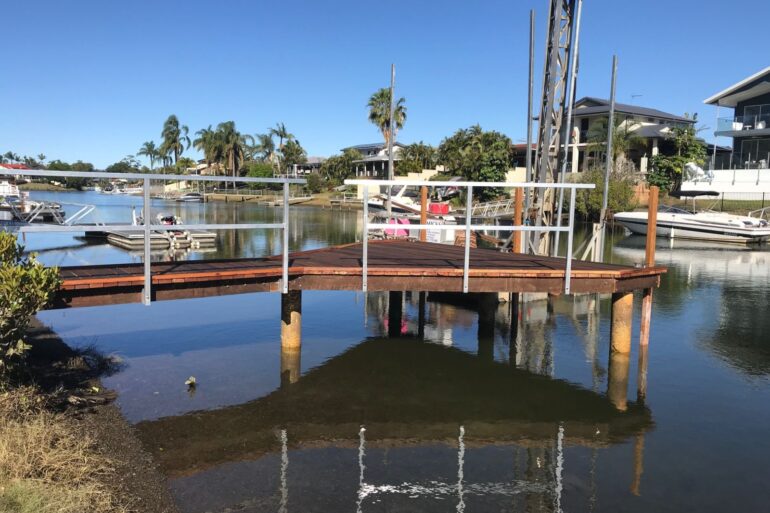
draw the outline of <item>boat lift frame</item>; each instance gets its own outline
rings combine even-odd
[[[571,190],[568,224],[564,226],[551,226],[515,225],[511,226],[489,225],[472,225],[472,216],[466,215],[463,274],[463,292],[467,293],[469,289],[470,245],[470,230],[484,230],[516,232],[567,232],[567,247],[565,267],[565,278],[564,291],[566,295],[570,293],[571,272],[573,255],[573,244],[575,209],[575,202],[577,190],[594,189],[595,184],[555,183],[498,182],[438,181],[414,180],[387,180],[347,179],[344,184],[363,186],[363,233],[362,280],[362,291],[367,291],[368,264],[368,235],[371,230],[395,230],[397,225],[382,223],[369,223],[368,209],[369,187],[380,186],[413,186],[440,187],[444,186],[461,187],[466,189],[466,212],[472,212],[473,188],[523,188],[526,192],[527,188],[545,189],[567,189]],[[458,229],[458,225],[409,224],[408,229],[454,230]]]
[[[190,229],[229,230],[260,229],[282,230],[282,293],[288,293],[289,231],[289,184],[306,184],[306,179],[236,177],[218,176],[99,172],[31,170],[23,170],[14,170],[14,174],[21,176],[60,178],[76,177],[80,178],[141,180],[143,184],[143,210],[147,215],[143,215],[143,224],[138,226],[130,225],[109,225],[110,231],[123,232],[136,231],[141,228],[144,233],[144,285],[142,297],[144,305],[148,305],[152,302],[151,245],[150,236],[152,231],[175,231],[180,229],[179,225],[150,224],[150,217],[150,185],[152,181],[199,181],[282,184],[283,188],[283,214],[281,223],[264,223],[196,224],[183,226]],[[88,232],[105,231],[105,226],[98,225],[90,226],[69,224],[61,225],[38,224],[21,226],[18,232],[25,233],[56,232]]]

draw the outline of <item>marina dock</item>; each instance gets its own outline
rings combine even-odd
[[[462,291],[464,248],[450,245],[395,240],[369,242],[368,291]],[[268,258],[160,263],[153,263],[151,269],[153,300],[163,300],[281,290],[282,263],[280,255]],[[469,292],[541,292],[559,294],[563,289],[566,262],[563,258],[507,253],[475,247],[470,250]],[[136,302],[142,302],[143,264],[119,264],[66,267],[60,269],[62,284],[55,306],[60,308]],[[289,290],[360,290],[362,286],[362,244],[358,243],[289,254]],[[638,268],[601,263],[573,261],[571,275],[573,292],[620,293],[657,286],[664,267]]]

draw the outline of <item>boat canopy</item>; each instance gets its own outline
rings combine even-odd
[[[720,195],[720,193],[715,191],[709,191],[687,190],[688,191],[676,190],[668,194],[671,196],[677,198],[684,198],[704,196],[709,196],[714,197]]]

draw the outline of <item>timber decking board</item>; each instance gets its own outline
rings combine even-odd
[[[373,277],[386,277],[400,286],[408,285],[410,279],[433,277],[451,279],[461,278],[463,271],[464,248],[460,246],[398,240],[369,242],[368,276]],[[188,261],[152,264],[152,283],[169,287],[199,284],[210,287],[212,282],[233,283],[237,281],[279,280],[282,274],[282,256],[254,259]],[[563,279],[565,274],[565,259],[561,258],[505,253],[490,249],[474,248],[470,250],[470,279],[501,279],[512,278],[542,280],[558,278]],[[292,278],[304,276],[324,276],[328,285],[336,277],[348,287],[350,282],[342,278],[362,275],[362,244],[358,243],[293,253],[289,257],[289,273]],[[62,289],[72,296],[85,289],[90,291],[143,286],[143,264],[110,264],[61,268]],[[666,271],[662,267],[641,268],[573,260],[572,279],[625,281],[639,279],[657,283],[659,275]]]

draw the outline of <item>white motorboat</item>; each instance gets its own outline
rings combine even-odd
[[[657,216],[656,237],[689,239],[731,243],[760,243],[770,239],[770,226],[766,220],[760,217],[744,216],[709,211],[693,212],[679,208],[668,206],[661,206],[658,210]],[[646,211],[637,212],[622,212],[614,215],[614,219],[633,233],[640,234],[646,234],[648,229],[648,215]]]
[[[392,213],[409,214],[419,213],[420,209],[419,188],[412,187],[405,185],[395,185],[391,187],[391,209]],[[368,208],[375,212],[387,209],[387,193],[382,193],[378,195],[370,197],[368,201]]]
[[[196,192],[191,192],[185,194],[181,196],[176,199],[177,202],[203,202],[205,197],[201,194]]]

